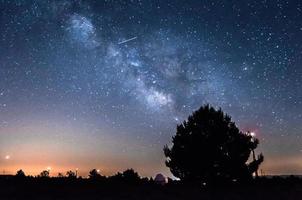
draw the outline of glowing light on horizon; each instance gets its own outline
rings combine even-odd
[[[10,155],[6,155],[5,158],[7,160],[11,159],[10,158]]]

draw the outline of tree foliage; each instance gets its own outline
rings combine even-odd
[[[69,178],[76,178],[76,173],[70,170],[66,172],[66,177]]]
[[[247,163],[251,153],[257,146],[259,141],[250,134],[241,132],[231,120],[231,117],[224,113],[221,109],[217,110],[209,105],[206,105],[201,107],[190,116],[181,124],[177,126],[176,134],[172,139],[173,144],[171,147],[165,146],[164,151],[166,158],[166,166],[170,168],[170,170],[174,176],[180,178],[181,180],[211,182],[221,180],[246,180],[252,177],[252,174],[256,171],[263,160],[263,155],[261,154],[255,159],[249,163]]]
[[[127,169],[121,173],[122,172],[119,172],[116,174],[110,177],[108,177],[112,180],[119,182],[138,183],[136,182],[138,182],[142,179],[141,178],[137,172],[134,169],[130,168],[132,169]]]
[[[94,169],[92,169],[89,173],[89,178],[92,179],[98,179],[102,178],[102,176],[99,172],[98,170]]]
[[[47,178],[50,176],[50,172],[47,170],[45,170],[40,173],[40,177]]]
[[[17,171],[16,176],[16,177],[23,178],[25,177],[25,174],[23,170],[21,169]]]
[[[125,170],[122,174],[122,178],[127,181],[132,182],[136,182],[140,180],[140,177],[138,173],[131,168],[132,169],[129,169]]]

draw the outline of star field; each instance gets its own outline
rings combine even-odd
[[[151,176],[158,172],[170,173],[164,165],[162,147],[168,143],[175,132],[176,124],[181,122],[194,110],[206,103],[219,107],[232,116],[237,125],[244,131],[254,131],[260,140],[260,151],[264,153],[266,160],[262,167],[266,173],[277,174],[301,173],[302,149],[301,127],[302,121],[302,66],[302,4],[298,1],[265,0],[229,1],[153,1],[149,0],[117,1],[83,1],[77,0],[67,1],[1,0],[0,6],[0,156],[10,155],[10,160],[0,160],[0,168],[13,171],[22,167],[30,173],[43,170],[47,165],[58,171],[78,167],[83,175],[90,169],[98,168],[108,174],[130,167],[137,169],[141,174]]]

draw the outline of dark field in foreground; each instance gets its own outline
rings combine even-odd
[[[133,200],[144,199],[163,199],[167,200],[190,199],[217,199],[222,200],[227,199],[234,200],[241,199],[250,200],[271,199],[275,200],[288,199],[302,199],[302,180],[294,177],[285,179],[281,178],[263,179],[256,180],[252,183],[248,184],[229,184],[225,186],[207,187],[201,187],[185,185],[177,182],[163,186],[158,185],[152,182],[138,182],[140,183],[105,181],[96,181],[85,179],[74,179],[72,180],[64,178],[27,178],[22,180],[11,177],[9,178],[0,178],[0,199],[6,200],[11,199],[35,199],[44,200],[53,199],[59,200],[68,199],[78,200],[101,199],[121,199],[125,200],[129,199]]]

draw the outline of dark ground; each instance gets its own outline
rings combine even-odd
[[[249,184],[229,184],[225,186],[207,187],[191,186],[178,183],[174,183],[163,186],[158,185],[152,182],[142,182],[136,183],[130,182],[96,181],[85,179],[50,178],[28,178],[18,179],[14,177],[0,177],[0,200],[7,200],[13,199],[48,200],[53,199],[57,200],[70,199],[74,200],[107,199],[115,200],[119,199],[128,200],[154,199],[158,200],[199,199],[203,199],[208,200],[212,199],[227,200],[241,200],[239,199],[251,200],[270,199],[268,200],[302,199],[302,180],[294,177],[284,179],[282,178],[260,179]]]

